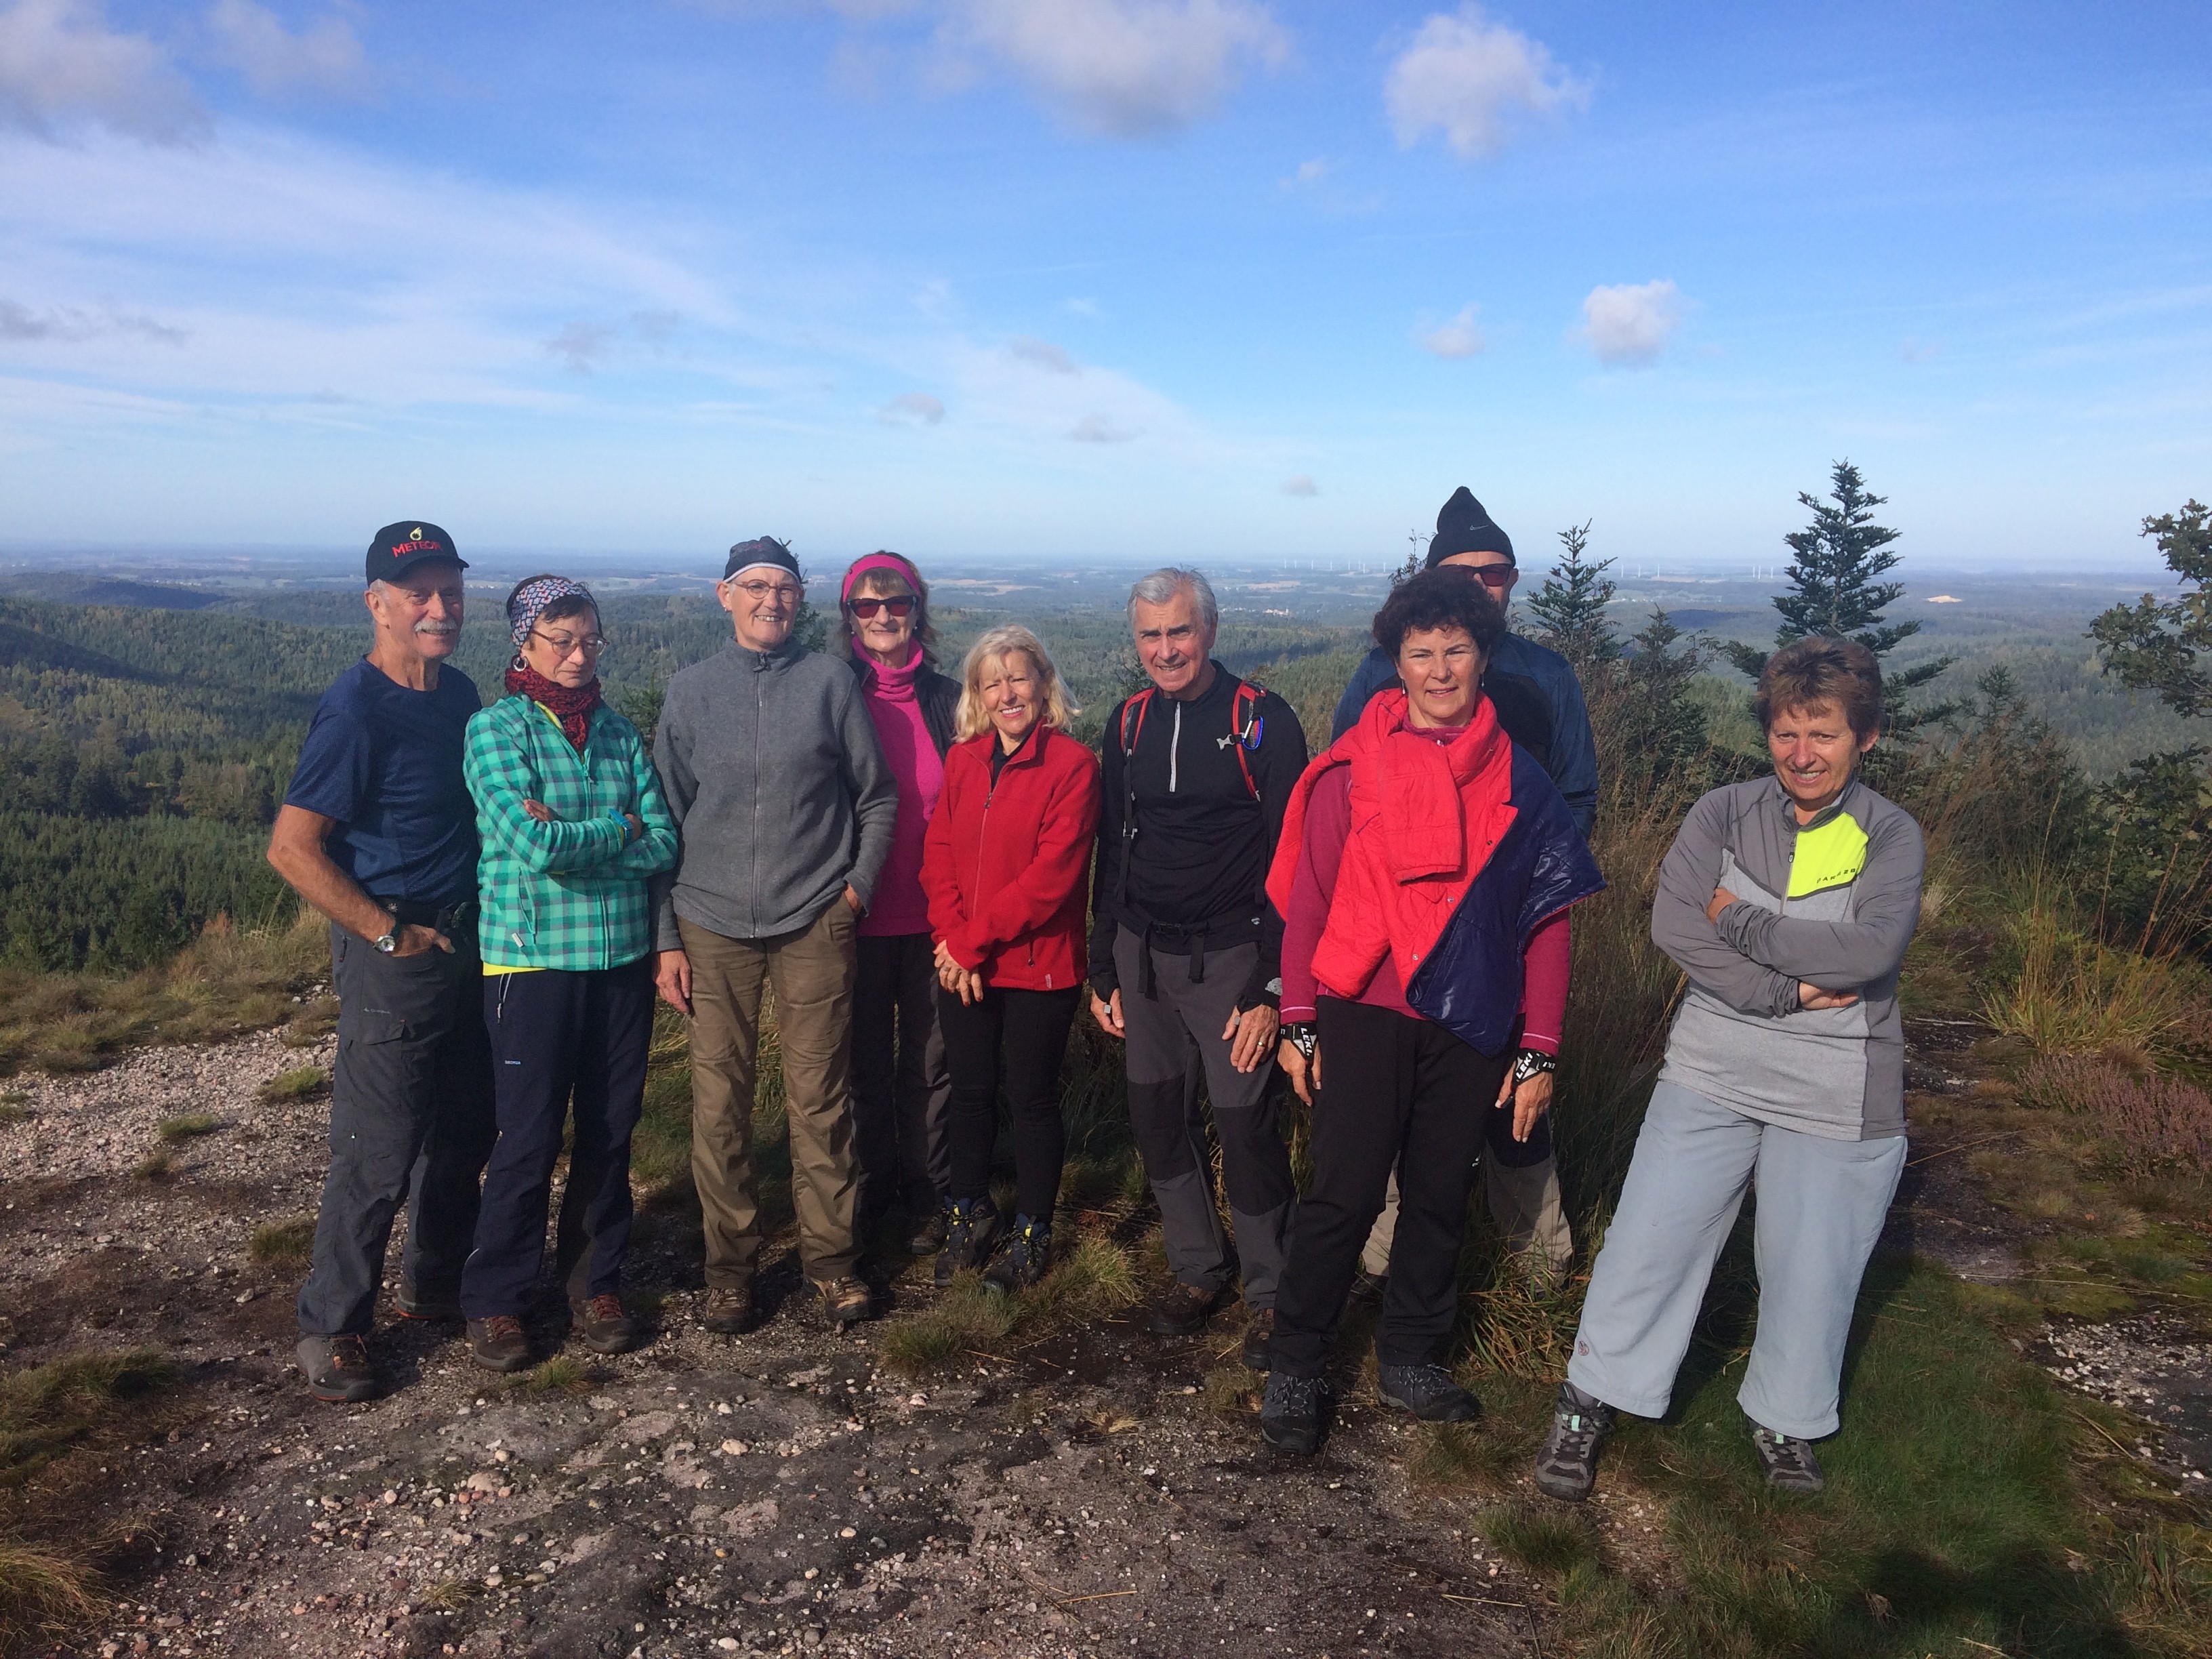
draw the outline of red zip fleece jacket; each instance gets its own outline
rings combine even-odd
[[[1001,989],[1060,990],[1084,983],[1086,951],[1086,876],[1100,806],[1100,763],[1085,744],[1040,724],[993,776],[992,752],[1000,740],[994,731],[957,744],[945,755],[943,786],[926,836],[921,877],[933,933],[963,968],[981,973],[987,985]]]

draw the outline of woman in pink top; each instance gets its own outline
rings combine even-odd
[[[842,583],[839,626],[831,632],[830,650],[848,656],[862,684],[867,709],[898,787],[899,805],[892,849],[857,933],[858,960],[852,1029],[852,1098],[859,1176],[858,1235],[865,1241],[894,1209],[903,1210],[908,1247],[917,1254],[932,1254],[942,1247],[950,1175],[945,1126],[950,1086],[936,1016],[936,970],[927,900],[921,882],[924,835],[944,780],[943,757],[952,739],[959,685],[933,665],[927,585],[909,560],[880,550],[854,562]]]

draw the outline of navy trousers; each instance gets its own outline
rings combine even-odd
[[[619,967],[593,971],[542,970],[484,977],[483,1021],[490,1034],[499,1136],[487,1171],[474,1242],[461,1279],[461,1304],[468,1318],[520,1315],[542,1266],[552,1177],[573,1101],[574,1132],[556,1242],[556,1264],[571,1304],[617,1291],[633,1216],[629,1175],[630,1139],[641,1113],[653,1014],[654,987],[647,958]]]

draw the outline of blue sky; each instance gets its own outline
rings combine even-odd
[[[1913,557],[1958,566],[2143,565],[2139,519],[2212,490],[2212,15],[2199,5],[1353,5],[1311,0],[664,0],[489,8],[295,0],[0,0],[0,544],[191,543],[351,546],[394,515],[435,517],[465,546],[698,554],[771,530],[824,562],[882,544],[929,556],[1388,558],[1465,482],[1534,558],[1561,525],[1589,518],[1601,554],[1769,564],[1836,456],[1861,464]]]

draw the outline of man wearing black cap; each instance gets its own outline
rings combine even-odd
[[[380,531],[368,550],[366,604],[376,628],[372,648],[319,701],[270,842],[269,860],[302,898],[329,918],[339,1015],[331,1112],[331,1161],[320,1204],[310,1273],[298,1299],[299,1361],[316,1398],[336,1402],[368,1399],[377,1388],[365,1346],[398,1206],[410,1204],[398,1309],[404,1317],[459,1320],[459,1284],[477,1217],[479,1182],[496,1133],[476,927],[477,836],[462,768],[465,723],[481,707],[474,683],[447,663],[463,622],[465,566],[446,532],[426,521],[399,521]]]
[[[753,1291],[763,1239],[751,1135],[763,987],[774,988],[802,1268],[824,1314],[840,1328],[872,1316],[872,1294],[859,1275],[849,1062],[859,923],[890,851],[898,808],[897,789],[855,677],[842,661],[806,650],[792,635],[805,586],[789,546],[765,536],[732,548],[717,596],[733,620],[733,641],[669,680],[655,744],[655,763],[683,839],[680,865],[659,884],[655,973],[660,995],[689,1018],[693,1101],[692,1170],[702,1211],[707,1289],[701,1321],[710,1330],[740,1334],[757,1322]]]
[[[1597,788],[1595,743],[1582,690],[1565,659],[1519,634],[1509,631],[1492,654],[1482,684],[1508,736],[1546,768],[1585,839],[1594,826]],[[1484,1185],[1493,1218],[1513,1250],[1532,1264],[1561,1267],[1571,1252],[1571,1236],[1563,1212],[1548,1118],[1510,1154],[1527,1162],[1510,1168],[1495,1154],[1486,1163]],[[1441,508],[1425,560],[1429,569],[1446,563],[1470,568],[1484,581],[1502,609],[1508,605],[1518,575],[1511,540],[1466,487],[1461,486]],[[1374,694],[1397,683],[1396,667],[1378,646],[1357,669],[1334,714],[1332,740],[1348,731]],[[1386,1271],[1396,1217],[1395,1179],[1362,1258],[1363,1279],[1370,1291]]]

